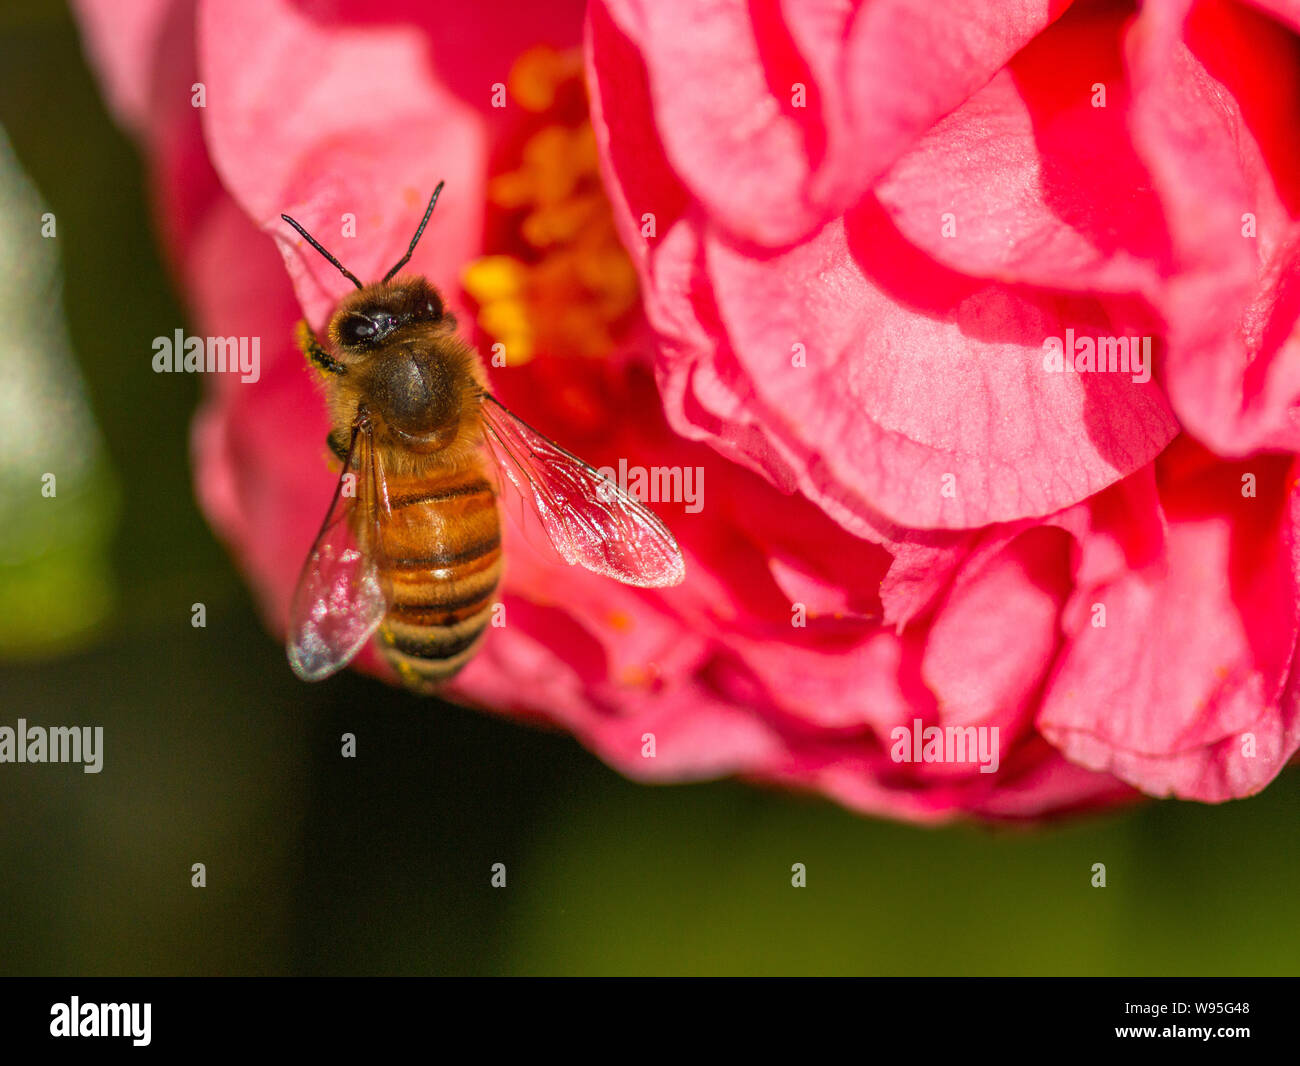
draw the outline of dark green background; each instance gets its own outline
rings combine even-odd
[[[106,727],[106,770],[96,777],[71,766],[0,766],[0,972],[21,974],[450,973],[1266,974],[1300,973],[1299,773],[1286,774],[1257,799],[1214,807],[1169,802],[1038,830],[920,829],[860,819],[818,800],[732,784],[654,788],[627,783],[565,737],[417,699],[351,675],[318,687],[299,684],[255,616],[248,593],[193,504],[186,437],[200,382],[149,371],[149,339],[185,322],[151,234],[137,155],[105,114],[68,15],[58,5],[22,2],[0,14],[0,118],[24,166],[59,219],[68,328],[109,453],[119,508],[110,561],[117,595],[110,620],[67,655],[0,663],[0,724],[28,715],[51,724],[93,721]],[[342,732],[358,734],[359,759],[339,758]],[[208,604],[207,629],[190,627],[190,603]],[[1107,863],[1109,888],[1090,888],[1092,863]],[[207,864],[208,888],[190,888],[190,864]],[[508,888],[489,887],[489,865],[508,866]],[[790,887],[791,863],[807,864],[808,888]]]

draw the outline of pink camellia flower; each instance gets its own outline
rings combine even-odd
[[[434,181],[448,182],[413,266],[440,286],[484,352],[500,352],[493,388],[523,417],[599,467],[676,473],[674,500],[652,504],[682,542],[688,579],[675,590],[634,590],[580,570],[558,574],[507,529],[506,618],[448,692],[452,698],[560,725],[630,777],[668,782],[729,774],[822,792],[857,810],[912,820],[1036,817],[1154,794],[1217,802],[1261,790],[1298,750],[1296,474],[1300,385],[1300,165],[1288,147],[1300,109],[1296,4],[965,4],[896,0],[837,5],[613,0],[567,5],[170,0],[79,0],[87,44],[114,110],[145,147],[165,240],[203,333],[262,337],[261,378],[213,377],[193,434],[199,499],[258,590],[270,628],[283,632],[291,590],[331,492],[324,409],[291,335],[300,315],[319,330],[348,284],[279,220],[291,213],[367,281],[399,255]]]

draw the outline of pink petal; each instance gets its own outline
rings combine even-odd
[[[1024,534],[982,566],[965,569],[930,626],[921,668],[924,679],[937,698],[937,711],[944,725],[998,726],[1003,753],[1030,728],[1040,685],[1048,672],[1059,644],[1058,616],[1068,593],[1068,539],[1058,531],[1042,528]]]
[[[593,63],[597,82],[625,58],[629,44],[639,50],[664,156],[713,220],[738,238],[776,246],[805,237],[857,199],[918,134],[976,89],[1056,15],[1050,4],[1029,2],[974,12],[957,3],[916,4],[892,0],[873,4],[793,3],[757,8],[715,0],[704,3],[638,3],[633,0],[610,0],[593,8]],[[609,153],[620,180],[637,182],[633,158],[616,136]],[[920,66],[927,70],[924,81],[914,75]],[[641,205],[627,198],[635,213]]]
[[[1153,795],[1171,794],[1213,802],[1253,793],[1270,781],[1300,746],[1300,723],[1293,699],[1284,700],[1297,636],[1295,528],[1297,513],[1294,466],[1277,456],[1238,465],[1210,464],[1192,445],[1179,444],[1158,462],[1159,502],[1165,525],[1163,551],[1146,559],[1151,543],[1112,525],[1127,518],[1120,508],[1097,514],[1097,535],[1126,537],[1137,550],[1126,568],[1078,588],[1075,607],[1066,611],[1068,642],[1037,719],[1040,731],[1072,761],[1111,773]],[[1243,497],[1243,474],[1256,476],[1258,497]],[[1243,735],[1254,733],[1257,755],[1243,755]],[[1105,626],[1096,625],[1096,603],[1105,606]],[[1109,568],[1090,566],[1094,581]],[[1087,558],[1092,537],[1085,534],[1082,554]]]
[[[427,60],[421,33],[411,26],[361,31],[317,25],[284,0],[230,0],[202,4],[199,13],[200,70],[207,87],[205,130],[215,166],[223,182],[254,221],[277,240],[308,319],[319,325],[349,283],[280,220],[280,212],[290,213],[362,280],[377,280],[406,249],[435,183],[448,183],[427,233],[408,268],[447,288],[481,238],[485,157],[483,123],[474,111],[440,85]],[[345,215],[353,215],[356,238],[344,237]]]
[[[956,528],[1049,513],[1076,502],[1146,464],[1173,436],[1176,428],[1154,383],[1136,384],[1126,375],[1045,373],[1043,339],[1073,330],[1098,336],[1127,330],[1099,302],[982,284],[939,269],[903,244],[878,210],[863,209],[786,254],[758,260],[711,234],[706,249],[723,323],[757,396],[818,461],[800,475],[800,488],[819,503],[839,489],[899,525]],[[807,349],[807,367],[791,365],[795,344]]]
[[[1170,249],[1162,212],[1145,167],[1134,151],[1129,137],[1129,90],[1120,47],[1128,14],[1123,7],[1076,7],[1037,39],[964,104],[929,130],[878,185],[877,193],[905,237],[948,266],[976,275],[1077,290],[1153,293],[1169,267]]]
[[[1185,3],[1148,4],[1133,38],[1134,140],[1154,179],[1173,237],[1175,270],[1159,303],[1168,324],[1167,387],[1171,402],[1187,428],[1221,454],[1235,456],[1261,448],[1300,448],[1300,342],[1296,336],[1300,299],[1292,280],[1300,263],[1300,167],[1291,145],[1300,116],[1300,76],[1294,35],[1248,9],[1198,5],[1184,26]],[[1248,215],[1253,218],[1257,235],[1247,236]]]

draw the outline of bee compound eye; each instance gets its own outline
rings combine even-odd
[[[354,345],[361,344],[373,338],[376,332],[375,324],[368,318],[358,315],[353,315],[346,319],[340,326],[340,337],[345,344]]]

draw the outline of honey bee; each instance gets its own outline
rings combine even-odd
[[[343,467],[322,527],[306,559],[291,605],[286,651],[292,668],[305,681],[321,680],[345,667],[372,637],[403,682],[416,691],[429,692],[455,675],[477,651],[488,627],[503,569],[498,469],[540,519],[542,528],[564,562],[643,588],[676,585],[684,578],[684,561],[673,535],[655,515],[585,463],[516,417],[491,394],[478,352],[460,337],[437,289],[423,276],[396,274],[411,259],[443,187],[439,182],[405,254],[379,281],[365,286],[292,218],[280,216],[358,289],[339,301],[329,320],[327,345],[321,344],[305,320],[297,325],[297,343],[321,377],[332,424],[327,443]]]

